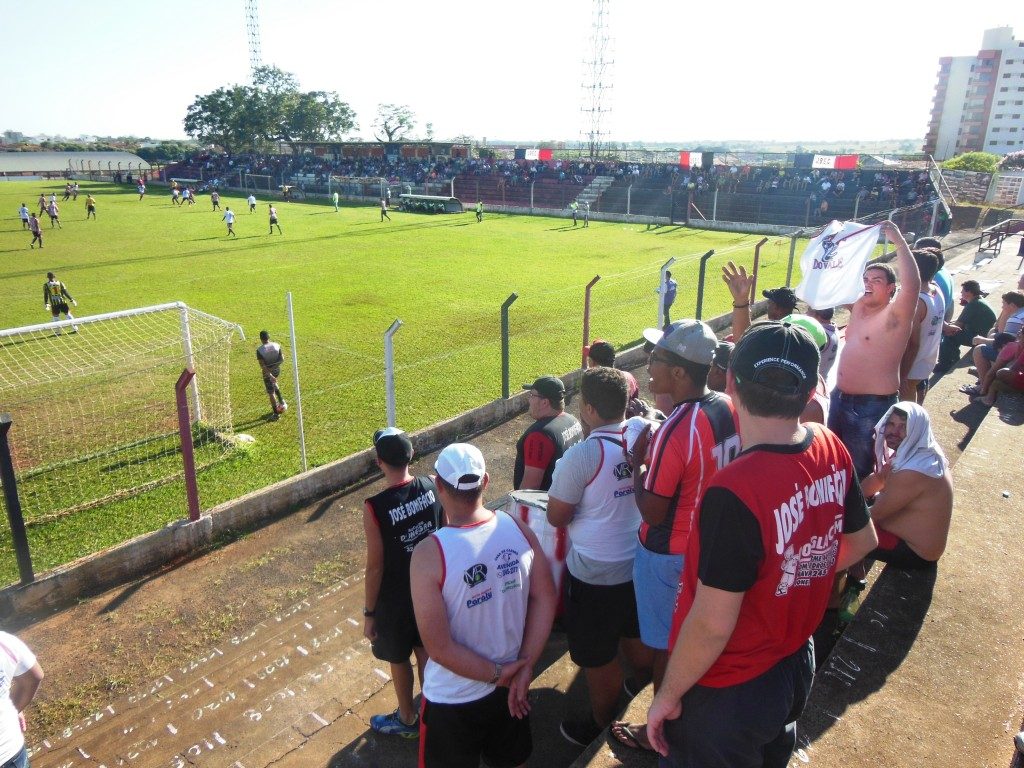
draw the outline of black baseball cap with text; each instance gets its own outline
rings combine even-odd
[[[818,348],[809,333],[803,329],[789,323],[777,321],[765,321],[751,325],[736,344],[730,358],[729,367],[738,382],[753,382],[784,395],[809,394],[817,384],[820,355]],[[765,376],[770,371],[779,371],[789,376]]]

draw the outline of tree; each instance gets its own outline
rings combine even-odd
[[[384,134],[384,138],[375,133],[375,138],[381,142],[393,142],[401,139],[408,135],[415,126],[415,115],[409,107],[404,105],[380,104],[377,111],[377,116],[373,124],[374,128]]]
[[[185,132],[204,144],[216,144],[229,153],[252,143],[258,127],[253,124],[253,101],[255,95],[251,87],[237,85],[227,88],[219,88],[208,94],[199,96],[187,109],[184,125]]]
[[[1010,153],[1004,156],[1000,163],[1000,168],[1004,170],[1009,170],[1024,169],[1024,151],[1017,151],[1019,152]]]
[[[969,152],[957,156],[943,163],[943,169],[972,171],[988,173],[996,172],[1001,156],[985,152]]]
[[[294,75],[273,66],[261,66],[254,72],[254,85],[221,88],[196,100],[189,108],[185,120],[185,132],[205,143],[216,143],[229,152],[248,146],[255,146],[264,141],[288,143],[297,152],[297,142],[337,140],[356,127],[354,111],[333,92],[315,91],[302,92]]]

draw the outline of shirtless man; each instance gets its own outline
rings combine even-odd
[[[920,274],[910,249],[896,225],[885,220],[879,229],[896,247],[898,270],[902,283],[897,293],[896,274],[888,264],[877,263],[868,265],[863,276],[865,293],[851,306],[844,347],[838,359],[837,384],[831,395],[828,428],[839,436],[851,454],[859,477],[865,477],[873,471],[874,463],[872,431],[879,419],[898,399],[900,384],[900,363],[908,342],[921,288]]]
[[[883,561],[901,568],[932,568],[945,549],[952,514],[953,488],[947,460],[932,433],[927,411],[917,403],[902,401],[891,407],[877,425],[876,451],[877,469],[863,481],[865,497],[877,494],[870,512],[878,533],[879,547],[866,557]]]

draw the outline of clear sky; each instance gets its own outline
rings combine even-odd
[[[837,3],[814,1],[684,3],[671,0],[610,0],[608,18],[612,52],[605,124],[611,141],[761,140],[774,141],[921,139],[926,131],[940,56],[976,54],[985,28],[1009,26],[1024,40],[1024,4],[1017,0],[986,0],[957,7],[890,0]],[[479,139],[577,140],[585,126],[582,84],[591,48],[592,6],[588,0],[535,0],[463,2],[312,0],[262,0],[260,7],[262,59],[296,75],[303,89],[334,90],[356,110],[359,127],[351,136],[372,139],[372,124],[378,103],[408,104],[418,117],[417,136],[430,121],[437,139],[466,135]],[[250,78],[244,0],[97,1],[89,3],[58,0],[40,17],[29,16],[28,5],[4,15],[8,25],[0,53],[5,82],[0,107],[0,128],[26,133],[124,135],[183,138],[182,118],[195,95]]]

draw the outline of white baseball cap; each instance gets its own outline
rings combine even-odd
[[[482,485],[486,470],[484,458],[480,450],[471,444],[463,443],[454,443],[446,447],[439,453],[434,465],[439,477],[458,490],[470,490],[478,488]]]

